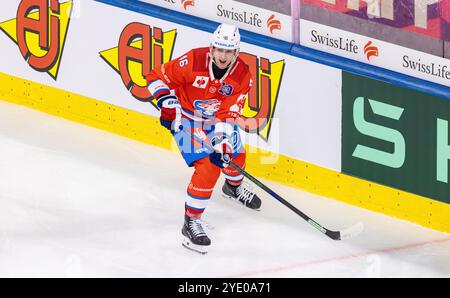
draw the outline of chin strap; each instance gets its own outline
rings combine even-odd
[[[212,47],[210,47],[209,58],[209,71],[211,80],[215,80],[213,69],[212,67],[213,63],[217,66],[217,65],[212,54]],[[228,75],[237,59],[237,58],[239,54],[239,50],[237,49],[234,55],[234,57],[230,63],[227,71],[224,75],[220,80],[220,82],[223,82]]]

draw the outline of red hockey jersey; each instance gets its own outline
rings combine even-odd
[[[238,57],[233,65],[220,80],[215,79],[210,62],[209,47],[194,49],[176,59],[164,64],[159,68],[153,70],[147,77],[148,87],[152,95],[156,98],[162,95],[170,93],[170,90],[174,90],[180,101],[182,108],[183,116],[191,120],[202,121],[213,119],[220,121],[224,121],[231,118],[235,119],[241,116],[242,110],[244,106],[248,91],[251,87],[251,75],[247,65]]]

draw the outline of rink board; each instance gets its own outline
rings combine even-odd
[[[46,69],[37,70],[36,65],[24,60],[14,39],[18,1],[9,1],[1,12],[0,26],[5,34],[0,34],[2,51],[0,83],[0,99],[34,108],[45,112],[167,149],[174,149],[170,135],[160,127],[157,117],[159,113],[151,99],[147,96],[142,76],[142,65],[146,62],[154,66],[179,56],[191,48],[199,46],[199,41],[209,40],[210,36],[208,32],[95,2],[83,2],[78,8],[69,1],[62,4],[63,9],[50,15],[59,15],[61,27],[60,34],[59,53]],[[343,174],[341,157],[342,145],[342,70],[303,59],[278,51],[244,42],[242,46],[242,52],[254,76],[256,87],[250,93],[244,115],[249,118],[257,118],[264,110],[269,121],[256,126],[254,131],[242,134],[247,146],[249,171],[257,176],[306,190],[351,204],[411,221],[435,229],[450,232],[450,205],[405,191],[357,178],[355,173]],[[120,47],[120,39],[125,36],[137,36],[141,38],[132,40],[132,46],[139,49],[147,33],[152,33],[150,44],[153,54],[133,57],[132,61],[120,66],[119,57],[130,51],[129,47]],[[32,54],[44,55],[35,49],[38,41],[31,34],[28,46]],[[252,40],[244,33],[244,41]]]

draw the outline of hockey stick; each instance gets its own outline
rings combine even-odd
[[[345,240],[349,239],[358,235],[363,231],[364,227],[362,223],[360,222],[344,230],[338,231],[329,230],[318,223],[284,199],[264,184],[240,167],[231,161],[230,160],[229,165],[262,189],[291,210],[302,218],[312,226],[330,238],[334,240]],[[201,144],[203,144],[210,151],[215,151],[209,144],[204,142],[200,138],[188,131],[184,129],[183,130],[186,134]]]

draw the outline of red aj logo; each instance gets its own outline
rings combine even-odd
[[[281,30],[281,22],[274,17],[276,17],[275,14],[272,14],[267,21],[267,26],[271,33],[272,35],[274,30]]]
[[[70,17],[73,5],[73,1],[68,1],[64,3],[59,3],[58,0],[50,0],[50,5],[48,0],[22,0],[19,5],[16,18],[0,23],[0,29],[18,45],[21,54],[27,63],[34,69],[40,72],[47,72],[56,81],[60,64],[70,20]]]
[[[145,79],[145,75],[151,72],[152,69],[159,67],[163,64],[171,60],[176,38],[176,30],[172,30],[164,33],[161,28],[155,27],[140,23],[135,22],[127,25],[123,30],[120,36],[118,46],[111,49],[100,52],[100,57],[117,72],[120,76],[124,85],[136,99],[146,102],[151,102],[156,108],[156,104],[151,95],[147,87],[147,83]]]
[[[190,6],[193,6],[194,8],[195,4],[195,0],[182,0],[181,3],[184,9],[184,10],[188,10],[186,9]]]
[[[374,46],[372,42],[373,41],[369,41],[364,47],[364,54],[365,54],[368,61],[370,62],[370,58],[374,56],[378,56],[379,54],[379,52],[378,47]]]

